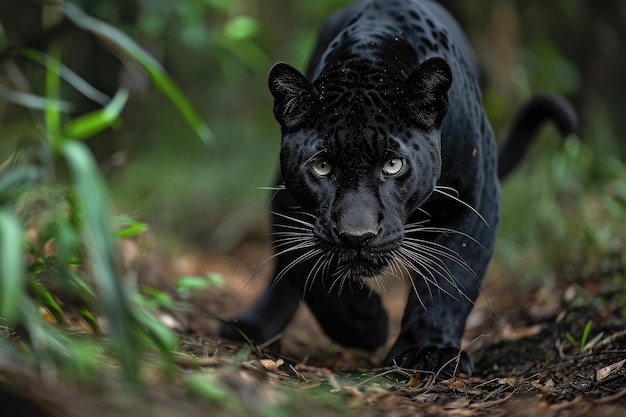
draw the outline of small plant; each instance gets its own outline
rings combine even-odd
[[[590,319],[586,324],[583,330],[580,340],[576,340],[576,339],[571,333],[567,332],[565,336],[570,343],[581,353],[587,351],[591,349],[601,340],[604,335],[603,331],[597,335],[590,341],[588,340],[591,332],[592,326],[592,322]]]
[[[224,279],[220,274],[214,273],[210,273],[203,277],[193,276],[185,276],[181,277],[176,280],[176,290],[178,295],[183,299],[187,299],[194,293],[207,288],[216,286],[220,287],[224,285]]]

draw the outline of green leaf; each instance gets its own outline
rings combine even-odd
[[[30,284],[30,288],[34,294],[35,299],[38,301],[41,306],[47,309],[49,313],[53,316],[58,323],[62,324],[66,324],[67,322],[66,318],[62,309],[46,287],[37,281],[31,280]]]
[[[209,281],[205,277],[189,276],[184,276],[176,279],[176,285],[178,289],[192,290],[203,289],[210,285]]]
[[[21,307],[21,301],[24,295],[25,289],[24,272],[23,234],[22,225],[14,215],[3,209],[0,213],[0,316],[5,319],[8,324],[13,324],[19,316]]]
[[[135,308],[133,322],[141,329],[138,333],[144,340],[145,344],[154,346],[160,353],[165,365],[165,372],[170,375],[172,374],[174,369],[173,364],[173,351],[178,341],[172,332],[160,321],[156,317],[140,308]]]
[[[116,216],[114,219],[114,223],[122,228],[117,232],[117,238],[127,238],[132,237],[145,232],[149,230],[148,224],[138,221],[127,216]]]
[[[80,298],[88,302],[92,302],[97,298],[93,290],[79,277],[75,273],[70,272],[67,277],[65,277],[69,286],[70,286]]]
[[[204,277],[192,276],[182,276],[176,280],[176,289],[179,296],[183,298],[187,298],[192,295],[193,292],[201,290],[211,286],[223,286],[225,283],[224,278],[220,274],[212,273]]]
[[[104,185],[94,160],[84,143],[76,141],[66,141],[62,150],[62,154],[69,168],[72,183],[75,189],[74,197],[83,215],[83,225],[86,235],[86,244],[91,261],[94,279],[99,288],[104,311],[110,326],[110,336],[113,343],[120,355],[124,372],[127,380],[134,382],[138,381],[138,372],[139,356],[132,327],[133,317],[132,307],[118,275],[115,251],[112,234],[107,211],[107,199]]]
[[[155,86],[163,92],[176,107],[203,142],[208,146],[214,141],[212,132],[185,97],[180,89],[168,75],[158,61],[145,51],[130,37],[118,29],[104,22],[87,15],[77,6],[65,3],[63,7],[66,17],[80,28],[95,35],[118,53],[131,58],[139,64],[148,74]]]
[[[99,335],[101,334],[101,329],[98,322],[96,318],[92,313],[92,312],[85,307],[80,307],[79,312],[80,316],[85,322],[90,327],[94,334]]]
[[[59,63],[55,56],[60,56],[60,50],[58,46],[53,46],[49,57],[46,61],[46,98],[44,111],[47,131],[50,136],[48,138],[54,149],[57,148],[62,140],[60,135],[61,123],[60,110],[58,102],[60,88]]]
[[[124,89],[120,89],[105,107],[80,116],[71,120],[65,125],[63,134],[66,138],[81,139],[89,138],[111,126],[117,121],[128,100],[128,91]]]
[[[158,290],[151,287],[145,286],[141,286],[141,290],[143,294],[137,294],[136,301],[148,307],[153,309],[166,308],[172,308],[174,304],[172,297],[168,293],[164,291]]]
[[[580,347],[580,346],[574,337],[568,332],[567,331],[566,335],[565,335],[567,339],[575,348],[579,349]]]
[[[587,342],[592,326],[592,322],[593,321],[589,320],[586,325],[583,331],[583,334],[581,338],[580,347],[583,348],[586,346]]]

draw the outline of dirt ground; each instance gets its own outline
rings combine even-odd
[[[300,308],[296,318],[281,337],[281,351],[277,354],[261,350],[262,358],[285,362],[280,368],[268,368],[280,378],[305,384],[311,379],[301,375],[302,369],[312,373],[339,392],[359,410],[358,415],[412,415],[511,416],[542,415],[551,416],[626,415],[626,326],[622,323],[626,313],[624,288],[601,275],[580,285],[572,285],[562,288],[528,290],[493,270],[484,284],[484,292],[468,320],[464,345],[474,359],[476,370],[471,378],[442,380],[426,375],[419,377],[408,374],[389,373],[387,369],[377,369],[380,360],[397,335],[408,289],[397,280],[388,279],[384,298],[391,320],[389,341],[386,346],[373,354],[343,348],[332,343],[322,332],[304,305]],[[219,323],[215,318],[228,319],[247,307],[267,282],[270,268],[256,272],[257,261],[267,255],[268,250],[262,243],[254,242],[244,246],[229,257],[208,252],[178,258],[172,265],[178,275],[218,272],[224,276],[227,285],[193,298],[193,308],[186,317],[190,337],[205,340],[220,353],[237,351],[239,346],[215,337],[215,329]],[[349,378],[347,383],[338,382],[344,375],[385,375],[372,386]],[[591,320],[592,326],[583,346],[579,346],[587,325]]]
[[[141,284],[176,293],[171,278],[188,275],[201,276],[218,272],[224,279],[224,285],[211,287],[184,300],[187,309],[164,312],[162,319],[183,337],[175,361],[186,382],[165,380],[159,376],[149,377],[148,388],[140,392],[118,387],[113,395],[98,384],[50,383],[18,370],[0,370],[0,399],[7,416],[207,416],[409,416],[626,416],[626,317],[624,288],[601,274],[583,286],[572,285],[561,288],[531,290],[516,283],[499,271],[490,271],[483,292],[468,320],[464,344],[474,359],[476,370],[474,376],[449,379],[379,367],[380,360],[398,333],[407,290],[402,283],[390,279],[383,295],[391,319],[388,345],[373,353],[344,348],[333,343],[325,336],[304,306],[281,337],[281,351],[274,352],[261,346],[252,348],[218,338],[216,332],[220,319],[229,319],[245,309],[267,283],[271,269],[257,270],[258,261],[269,255],[267,243],[252,241],[227,254],[209,250],[195,250],[174,257],[152,249],[141,255],[137,271]],[[207,392],[206,385],[192,383],[198,375],[226,388],[226,393],[217,389]],[[141,251],[135,242],[124,242],[123,252],[135,256]],[[585,341],[582,336],[589,321],[593,324]]]

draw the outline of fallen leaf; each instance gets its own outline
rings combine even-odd
[[[452,389],[463,389],[467,387],[467,385],[465,381],[458,379],[451,381],[448,384],[448,386]]]
[[[260,362],[265,369],[272,371],[278,370],[280,366],[284,364],[284,360],[279,358],[276,362],[270,359],[261,359]]]
[[[531,385],[536,388],[540,391],[545,394],[549,394],[551,392],[555,385],[554,381],[550,378],[544,383],[546,384],[541,384],[540,382],[536,381],[531,382]]]
[[[316,367],[307,365],[300,363],[295,366],[295,369],[300,372],[308,372],[313,373],[324,376],[327,376],[332,374],[331,370],[325,367]]]
[[[353,386],[346,386],[342,389],[352,397],[356,399],[359,399],[363,397],[363,393],[359,391],[359,389]]]
[[[528,327],[522,327],[514,329],[506,325],[502,330],[502,338],[507,341],[514,341],[519,339],[537,334],[543,329],[543,325],[539,324]]]
[[[169,313],[161,312],[160,311],[155,314],[160,321],[164,325],[169,329],[174,330],[183,331],[185,326],[177,319]]]
[[[612,364],[596,370],[596,382],[600,382],[614,373],[620,370],[626,362],[626,358],[622,360]]]
[[[417,375],[412,376],[408,382],[407,385],[411,387],[418,386],[420,385],[422,381],[421,378],[420,374],[415,374]]]

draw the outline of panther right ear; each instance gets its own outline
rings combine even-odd
[[[418,67],[407,79],[405,83],[406,90],[409,98],[407,105],[409,112],[413,119],[427,127],[434,127],[440,125],[448,109],[448,100],[447,93],[452,83],[452,75],[450,67],[444,59],[439,57],[433,57],[421,63]]]
[[[293,67],[285,63],[276,63],[269,72],[268,82],[270,91],[274,98],[274,116],[283,128],[296,128],[310,118],[313,107],[318,97],[318,95],[313,85],[303,74]]]

